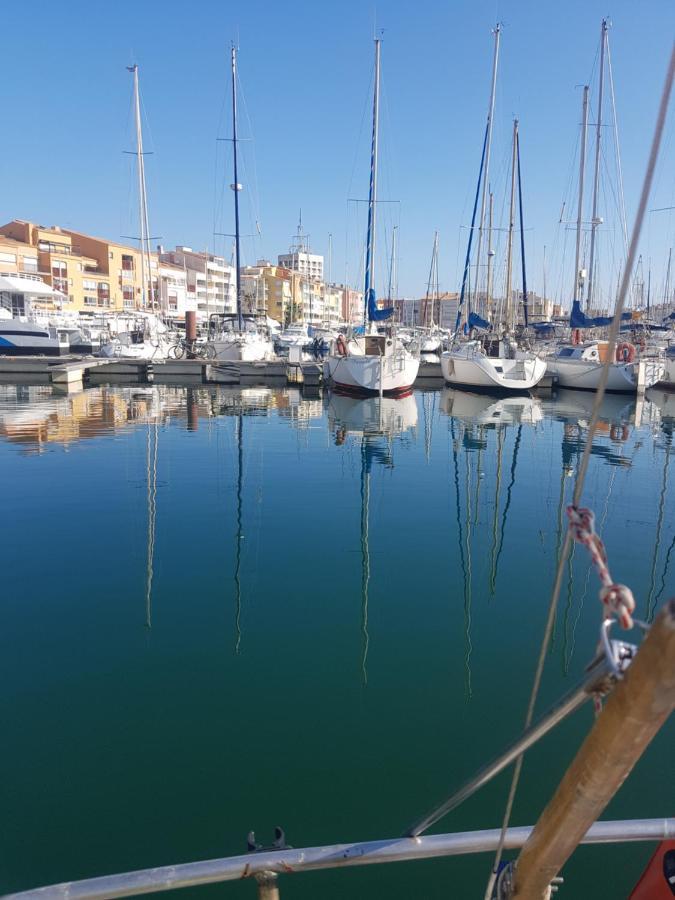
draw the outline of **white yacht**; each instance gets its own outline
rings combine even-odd
[[[532,352],[518,349],[514,342],[504,339],[484,343],[478,340],[467,341],[441,354],[441,370],[446,384],[506,391],[527,391],[535,387],[543,378],[547,369],[547,363]]]
[[[376,230],[380,73],[380,39],[375,39],[375,79],[373,101],[373,122],[365,268],[364,311],[365,333],[361,335],[339,335],[331,344],[330,352],[324,361],[324,375],[337,388],[348,392],[396,395],[405,393],[411,389],[419,371],[419,355],[413,356],[396,337],[392,326],[388,327],[385,334],[378,333],[376,323],[385,321],[393,315],[393,307],[378,310],[373,280],[375,261],[375,236]]]
[[[578,345],[562,345],[547,361],[547,370],[559,387],[594,391],[598,388],[607,356],[608,342],[595,340]],[[616,359],[610,362],[606,390],[611,392],[636,393],[638,388],[638,365],[643,365],[644,387],[651,387],[664,378],[664,362],[658,358],[648,358],[639,363],[635,359],[635,349],[631,344],[623,343],[617,346]]]
[[[128,320],[128,324],[106,337],[101,337],[101,347],[94,355],[106,358],[118,358],[156,360],[163,360],[168,358],[169,350],[173,343],[167,326],[161,318],[152,313],[138,311],[134,316]]]
[[[287,348],[293,346],[298,346],[303,347],[311,342],[312,339],[309,334],[307,323],[297,322],[288,325],[278,336],[277,341],[280,345]]]
[[[340,336],[333,342],[330,353],[323,364],[325,373],[335,386],[347,391],[361,393],[404,394],[411,389],[417,376],[419,368],[419,358],[413,355],[397,341],[393,333],[385,334],[370,334],[353,336],[347,340]]]
[[[268,360],[274,357],[274,348],[265,326],[255,316],[248,314],[240,314],[215,314],[210,317],[209,323],[208,348],[213,348],[210,357],[219,360],[250,362]]]
[[[67,334],[49,322],[47,313],[42,313],[34,303],[41,301],[47,301],[58,304],[66,298],[42,280],[39,276],[15,272],[0,273],[0,354],[9,356],[30,355],[63,355],[71,352],[70,343]]]

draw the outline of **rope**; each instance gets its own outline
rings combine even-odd
[[[628,254],[615,307],[615,312],[609,332],[608,353],[602,370],[589,425],[587,438],[574,489],[572,507],[578,509],[590,460],[591,451],[609,374],[609,368],[614,357],[623,311],[633,269],[635,265],[639,241],[664,128],[670,95],[675,74],[675,45],[671,51],[667,74],[658,112],[656,125]],[[559,559],[544,632],[525,721],[525,728],[530,727],[542,677],[545,660],[561,588],[565,564],[573,542],[572,531],[568,529]],[[516,761],[506,806],[499,842],[484,899],[490,900],[499,869],[509,823],[522,768],[523,758],[522,753]]]
[[[606,551],[603,542],[595,530],[595,517],[593,511],[587,508],[580,508],[570,505],[566,510],[570,523],[570,530],[573,538],[588,550],[602,584],[599,594],[605,609],[605,618],[617,617],[622,628],[629,629],[633,627],[632,613],[635,609],[635,601],[632,591],[625,585],[613,582],[609,570]]]

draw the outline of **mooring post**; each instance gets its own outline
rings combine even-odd
[[[549,886],[593,823],[597,820],[646,748],[675,707],[675,600],[671,599],[657,617],[624,677],[615,688],[524,846],[516,862],[511,896],[520,900],[542,900],[549,897]]]
[[[196,311],[190,310],[185,313],[186,342],[192,347],[197,338],[197,332]],[[188,349],[187,358],[194,359],[195,357],[194,353]]]
[[[258,886],[258,900],[279,900],[280,896],[278,884],[278,878],[275,872],[267,871],[255,875]]]

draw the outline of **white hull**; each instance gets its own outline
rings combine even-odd
[[[129,343],[114,337],[111,341],[102,345],[95,355],[99,357],[109,358],[155,360],[163,360],[168,358],[170,345],[167,341],[162,340],[154,341],[146,341],[139,343]]]
[[[400,393],[412,388],[419,369],[419,360],[402,348],[398,348],[386,356],[346,355],[331,355],[324,361],[325,373],[336,387],[351,391],[373,393]]]
[[[420,345],[420,352],[425,353],[437,353],[441,348],[441,338],[430,337],[426,338],[422,338]]]
[[[269,360],[274,357],[274,349],[271,341],[259,336],[246,334],[223,340],[215,340],[210,342],[215,349],[215,359],[219,360],[249,362]]]
[[[487,357],[476,347],[462,347],[456,350],[446,351],[441,356],[441,369],[445,383],[486,389],[510,391],[526,391],[532,389],[539,383],[546,373],[546,362],[538,357],[530,354],[522,354],[520,358],[512,359]]]
[[[599,385],[603,368],[603,363],[579,359],[562,359],[557,358],[548,360],[547,371],[557,379],[558,387],[596,391]],[[609,368],[606,390],[611,392],[632,393],[638,392],[637,363],[612,363]],[[657,361],[643,363],[646,367],[645,378],[645,387],[650,387],[660,379],[664,367]]]

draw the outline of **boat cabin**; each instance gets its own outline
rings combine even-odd
[[[560,348],[556,354],[556,359],[574,359],[604,363],[607,358],[609,344],[605,341],[596,341],[581,345],[566,345]]]

